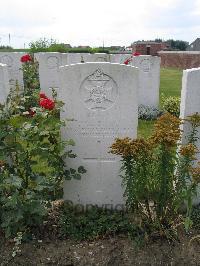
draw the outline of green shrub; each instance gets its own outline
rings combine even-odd
[[[163,111],[168,112],[173,115],[177,117],[179,117],[180,113],[180,97],[171,96],[166,98],[164,97],[163,96],[161,100],[162,104],[162,107]]]
[[[94,239],[100,237],[108,235],[114,235],[120,233],[130,234],[133,238],[139,235],[143,234],[141,230],[138,227],[131,223],[128,214],[122,211],[107,210],[102,208],[95,207],[91,207],[84,211],[80,212],[75,207],[77,206],[72,206],[71,204],[65,203],[62,208],[59,219],[60,223],[59,227],[60,227],[62,237],[69,237],[78,240]]]
[[[90,54],[97,53],[106,53],[108,54],[109,52],[110,51],[102,48],[69,48],[67,52],[72,53],[92,53]]]
[[[200,230],[200,206],[196,206],[192,211],[191,218],[193,223],[193,227],[199,230]]]
[[[109,53],[109,51],[108,49],[100,48],[68,48],[63,44],[57,43],[57,41],[53,39],[40,38],[39,40],[31,42],[29,45],[30,49],[30,53],[45,52],[55,52],[68,53],[66,52],[73,53]]]
[[[56,42],[56,41],[52,39],[50,40],[49,40],[45,38],[40,38],[40,39],[36,41],[32,41],[29,45],[30,49],[30,53],[45,52],[47,52],[50,46],[57,43]]]
[[[63,44],[59,44],[55,43],[53,45],[52,43],[48,49],[48,52],[54,52],[67,53],[68,52],[68,48],[65,48],[67,47]]]
[[[111,153],[122,156],[122,179],[125,190],[126,202],[128,207],[136,216],[140,217],[140,223],[146,227],[147,222],[150,229],[163,231],[168,230],[179,216],[178,211],[185,201],[187,210],[184,219],[186,231],[191,227],[192,198],[196,196],[198,184],[200,183],[200,166],[192,167],[192,163],[195,158],[195,154],[197,150],[195,145],[197,128],[200,124],[200,115],[196,114],[187,119],[193,129],[188,136],[188,144],[181,147],[176,155],[177,143],[180,138],[180,120],[174,116],[167,113],[158,119],[155,125],[154,131],[151,137],[147,139],[132,139],[128,138],[120,139],[116,139],[111,148]]]
[[[161,111],[158,109],[152,106],[146,106],[141,104],[140,106],[139,104],[138,111],[138,118],[142,120],[156,120],[158,117],[162,115],[162,111]]]
[[[10,46],[1,45],[0,48],[0,50],[12,50],[14,49]]]

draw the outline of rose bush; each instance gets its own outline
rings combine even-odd
[[[40,99],[40,103],[39,103],[41,107],[42,107],[49,110],[53,110],[55,106],[55,102],[51,99],[46,97],[47,98],[42,98]]]
[[[24,63],[33,61],[32,57],[30,56],[32,55],[27,54],[21,57],[21,62]]]
[[[62,197],[63,180],[73,178],[79,179],[85,171],[84,167],[79,167],[77,171],[74,169],[69,169],[65,163],[66,157],[73,158],[76,156],[69,147],[74,145],[73,140],[61,140],[60,131],[65,122],[60,120],[59,116],[63,103],[57,100],[55,92],[53,90],[53,99],[49,99],[44,93],[40,93],[38,75],[37,62],[31,61],[27,55],[26,58],[22,57],[24,76],[24,89],[22,92],[17,85],[14,91],[12,90],[7,100],[7,104],[0,109],[0,227],[4,232],[6,237],[12,237],[16,236],[18,232],[22,232],[23,237],[31,236],[31,228],[42,223],[48,209],[51,205],[51,201],[56,199]]]

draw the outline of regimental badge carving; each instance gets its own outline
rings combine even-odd
[[[87,108],[95,111],[99,110],[103,111],[111,107],[115,102],[118,94],[118,90],[116,82],[109,76],[103,73],[101,69],[97,69],[94,73],[87,77],[82,83],[80,89],[80,93],[82,100]]]
[[[59,59],[55,56],[51,56],[47,58],[47,64],[48,68],[53,69],[60,67],[59,66]]]
[[[143,59],[140,64],[141,65],[141,69],[145,72],[150,72],[151,67],[151,63],[149,59]]]
[[[7,65],[8,67],[12,67],[13,63],[13,58],[11,56],[5,55],[0,58],[0,62]]]

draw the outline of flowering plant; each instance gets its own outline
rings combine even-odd
[[[40,92],[39,97],[43,99],[46,99],[48,97],[44,94],[46,93]]]
[[[200,126],[200,115],[192,115],[188,121],[192,128],[191,132],[188,136],[188,144],[181,147],[176,155],[177,143],[180,139],[181,130],[180,129],[181,120],[173,115],[166,113],[157,120],[152,136],[147,139],[129,139],[131,138],[116,139],[111,148],[111,153],[122,156],[122,177],[125,188],[125,193],[127,206],[136,214],[140,217],[140,224],[146,227],[145,229],[150,231],[157,229],[163,232],[172,226],[175,220],[179,218],[179,210],[184,201],[186,204],[187,212],[184,221],[187,230],[191,225],[192,199],[196,195],[198,185],[200,182],[200,169],[199,164],[194,168],[193,161],[196,156],[197,148],[195,143],[196,139],[197,127]]]
[[[10,94],[7,100],[7,104],[0,109],[0,184],[0,227],[5,233],[6,237],[14,236],[19,232],[31,235],[31,227],[42,223],[48,208],[52,200],[62,197],[63,180],[73,178],[80,179],[85,170],[81,165],[77,170],[71,168],[69,170],[64,160],[68,157],[73,158],[76,156],[69,147],[74,145],[73,140],[61,140],[60,133],[61,128],[65,123],[61,121],[59,116],[63,103],[57,100],[55,91],[53,89],[53,99],[49,99],[45,94],[40,92],[38,76],[37,63],[32,61],[23,65],[24,77],[24,91],[20,91],[18,85]]]
[[[40,106],[44,108],[49,110],[53,110],[55,106],[55,104],[54,100],[51,99],[47,97],[46,96],[44,93],[40,93],[40,103],[39,101]]]
[[[24,63],[30,62],[34,60],[32,59],[31,55],[27,54],[21,57],[21,62]]]

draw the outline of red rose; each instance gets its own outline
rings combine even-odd
[[[40,92],[39,96],[41,97],[39,98],[43,98],[46,99],[48,97],[44,94],[46,93]]]
[[[138,52],[135,52],[134,51],[133,56],[139,56],[142,55]]]
[[[55,102],[52,100],[48,98],[41,98],[39,103],[41,107],[42,107],[46,109],[50,110],[54,109],[55,105]]]
[[[20,60],[21,60],[22,63],[28,62],[32,61],[32,58],[29,54],[25,54],[27,55],[22,56]]]

